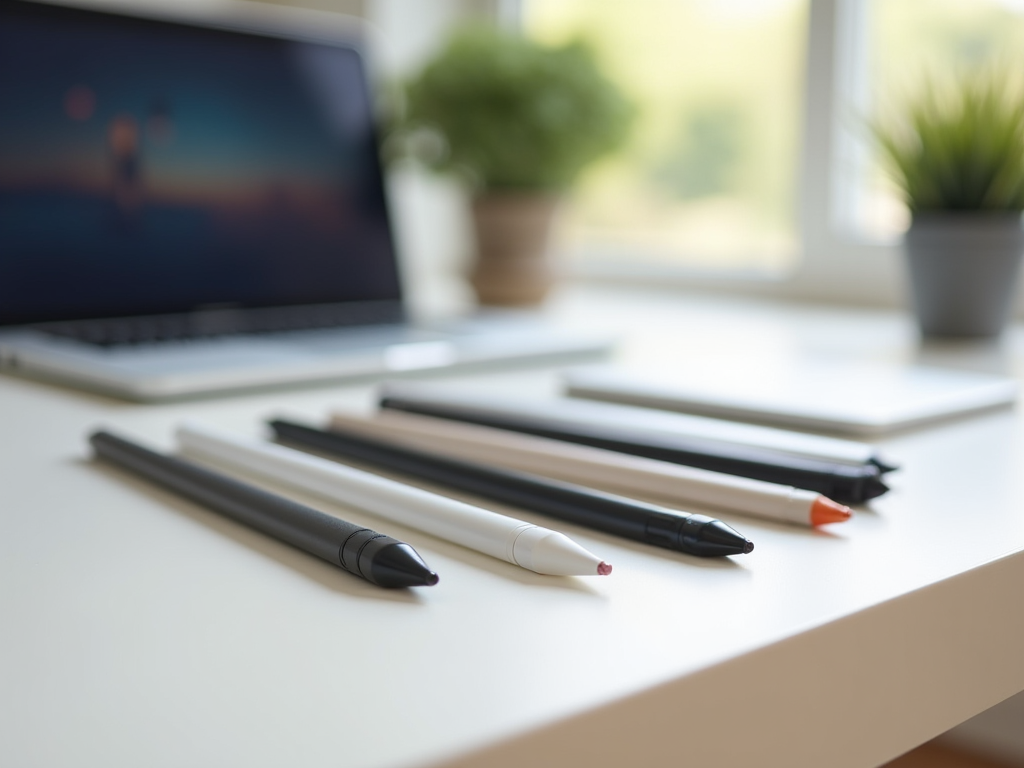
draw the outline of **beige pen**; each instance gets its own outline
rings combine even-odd
[[[334,425],[372,436],[387,437],[411,447],[428,450],[458,458],[528,472],[626,495],[635,494],[681,505],[695,505],[796,524],[815,526],[850,519],[850,509],[815,492],[551,439],[420,415],[384,409],[372,418],[340,412],[332,413]]]

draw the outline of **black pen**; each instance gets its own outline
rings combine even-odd
[[[385,390],[380,402],[381,407],[497,428],[571,442],[723,473],[810,490],[844,503],[862,503],[889,490],[881,479],[881,468],[873,464],[854,465],[798,456],[764,448],[732,444],[692,437],[634,429],[624,426],[551,418],[518,410],[513,407],[503,408],[498,401],[484,405],[476,403],[461,403],[453,397]]]
[[[275,419],[269,423],[280,441],[329,455],[362,462],[585,526],[656,546],[705,557],[734,555],[751,552],[754,544],[720,520],[703,515],[686,513],[522,472],[500,469],[460,460],[438,457],[385,440],[370,438],[358,433],[336,430],[327,431]]]
[[[411,546],[398,540],[305,506],[184,460],[155,452],[105,431],[97,431],[88,438],[97,456],[129,470],[175,493],[325,560],[378,586],[391,588],[434,585],[439,580]]]

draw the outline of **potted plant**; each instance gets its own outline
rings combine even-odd
[[[453,172],[465,179],[471,193],[478,254],[470,278],[481,304],[526,305],[541,302],[553,282],[553,269],[546,255],[550,228],[560,198],[588,163],[619,146],[626,136],[633,110],[616,87],[601,74],[589,49],[578,43],[556,48],[545,47],[522,36],[489,28],[469,28],[457,33],[435,59],[406,87],[405,113],[401,128],[408,147],[433,147],[432,152],[413,151],[437,170]],[[438,141],[414,140],[426,133]]]
[[[998,335],[1010,315],[1024,244],[1020,215],[1024,207],[1024,94],[1008,76],[994,71],[961,76],[946,90],[931,85],[907,105],[902,121],[872,126],[913,217],[905,242],[913,302],[920,328],[925,335],[960,336]]]

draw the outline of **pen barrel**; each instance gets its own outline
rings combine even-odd
[[[585,526],[599,528],[615,534],[641,540],[645,534],[645,522],[632,515],[614,516],[609,508],[620,506],[586,498],[588,510],[581,506],[579,493],[552,483],[545,486],[543,494],[538,491],[536,481],[512,472],[497,471],[467,462],[456,462],[385,444],[369,438],[354,439],[340,433],[329,433],[279,421],[270,424],[282,440],[308,446],[336,455],[386,468],[427,481],[475,494],[507,504],[533,510]]]
[[[386,545],[401,543],[392,538],[245,484],[180,459],[154,452],[105,432],[97,432],[89,438],[97,456],[124,467],[145,478],[176,493],[375,583],[372,572],[372,556]]]

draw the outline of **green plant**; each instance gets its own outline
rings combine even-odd
[[[945,90],[929,83],[918,98],[908,103],[902,120],[871,124],[871,129],[912,212],[960,210],[1024,211],[1024,94],[1008,74],[991,71],[961,76]]]
[[[437,170],[463,173],[478,190],[560,190],[569,186],[588,163],[619,146],[626,137],[634,110],[612,83],[601,74],[589,49],[578,42],[561,48],[547,48],[521,36],[486,28],[467,28],[455,35],[444,50],[406,88],[406,114],[400,130],[407,138],[425,130],[436,132],[443,142],[436,152],[418,154]]]

